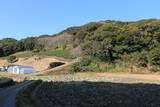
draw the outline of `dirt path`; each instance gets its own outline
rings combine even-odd
[[[144,75],[144,78],[143,75],[137,74],[117,74],[101,73],[76,73],[74,74],[68,74],[52,75],[44,75],[46,76],[41,75],[35,76],[37,75],[33,76],[32,76],[27,79],[32,80],[38,80],[40,79],[44,81],[59,81],[63,82],[78,81],[76,82],[83,81],[100,82],[104,82],[119,83],[137,83],[154,84],[160,84],[159,76],[157,74],[157,76],[152,75]],[[150,79],[150,76],[151,76],[152,79]]]
[[[77,58],[69,62],[64,62],[65,64],[51,69],[46,70],[39,72],[34,73],[33,75],[42,74],[49,73],[47,72],[52,72],[56,71],[61,70],[64,68],[69,66],[74,63],[79,61],[81,58],[79,58],[81,57]]]
[[[148,80],[160,80],[160,75],[152,74],[125,74],[127,73],[123,74],[113,74],[115,73],[109,74],[111,73],[106,74],[102,74],[98,73],[97,75],[98,75],[102,76],[100,75],[105,76],[109,76],[116,77],[129,78],[141,79]]]
[[[36,81],[27,81],[25,82],[24,82],[20,84],[9,87],[2,90],[0,90],[0,107],[15,107],[15,99],[16,95],[20,90],[29,85],[33,83],[34,82]]]
[[[91,73],[79,73],[79,75],[90,75],[101,76],[105,77],[103,76],[108,77],[113,77],[126,78],[137,79],[150,80],[153,81],[151,80],[155,81],[153,80],[158,81],[156,80],[160,81],[160,75],[156,74],[137,74],[123,73],[95,73],[91,72],[93,73],[89,72]]]

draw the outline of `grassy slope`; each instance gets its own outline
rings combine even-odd
[[[12,56],[16,56],[17,58],[30,57],[34,56],[34,55],[49,56],[54,56],[63,58],[67,59],[71,59],[74,57],[70,54],[70,50],[69,49],[61,50],[53,50],[55,49],[52,50],[42,51],[38,53],[34,53],[30,51],[24,52],[20,54],[15,54],[9,55]],[[7,59],[9,56],[5,56],[7,57],[0,57],[0,59]]]
[[[61,57],[67,59],[72,59],[73,57],[74,56],[70,55],[70,50],[66,49],[64,50],[48,50],[43,52],[43,51],[38,53],[38,55],[51,56]]]
[[[10,55],[11,56],[16,56],[17,58],[30,57],[34,54],[30,51],[25,51],[27,52],[23,52],[19,53],[20,52]],[[4,57],[0,57],[0,59],[6,59],[10,56],[6,56]]]

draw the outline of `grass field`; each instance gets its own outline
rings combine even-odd
[[[51,50],[43,51],[36,54],[39,55],[50,56],[54,56],[63,58],[67,59],[71,59],[74,57],[70,54],[70,50],[66,50],[68,49],[64,50]]]

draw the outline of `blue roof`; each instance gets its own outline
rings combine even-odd
[[[17,65],[9,65],[9,67],[12,67],[17,66],[19,68],[30,68],[34,69],[34,67],[30,66]]]
[[[31,66],[22,66],[20,65],[17,67],[22,68],[34,68]]]

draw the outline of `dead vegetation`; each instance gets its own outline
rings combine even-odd
[[[72,40],[72,35],[71,35],[67,33],[64,33],[57,36],[51,37],[46,37],[37,39],[37,44],[44,45],[47,47],[54,47],[52,46],[56,47],[65,43],[70,43]]]

